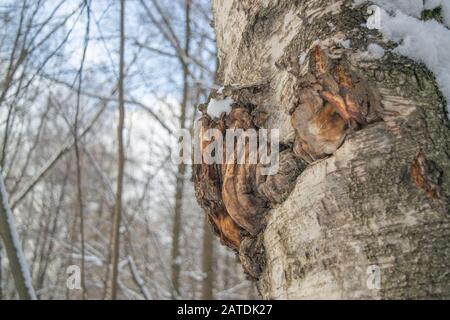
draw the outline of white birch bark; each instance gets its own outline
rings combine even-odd
[[[13,214],[9,205],[7,192],[3,181],[3,177],[0,173],[0,194],[1,198],[0,215],[0,233],[7,255],[11,272],[13,276],[18,294],[20,299],[35,300],[36,296],[33,287],[27,262],[23,252],[14,221]]]
[[[379,42],[388,47],[377,32],[361,27],[367,17],[366,7],[352,8],[352,2],[339,0],[279,1],[213,0],[214,24],[218,48],[219,69],[217,77],[221,85],[248,85],[265,82],[269,88],[258,96],[258,108],[267,111],[270,116],[267,126],[280,129],[282,142],[292,143],[294,134],[289,113],[295,102],[292,69],[304,59],[314,45],[319,44],[337,58],[344,57],[352,69],[372,84],[380,94],[386,114],[384,120],[349,135],[344,143],[331,157],[311,164],[298,178],[295,189],[284,203],[270,211],[267,216],[267,227],[261,235],[265,249],[265,265],[258,283],[260,292],[264,298],[283,299],[327,299],[450,298],[450,234],[449,195],[450,186],[449,123],[444,113],[445,103],[436,85],[433,75],[423,66],[403,57],[391,54],[376,58],[367,55],[367,47],[370,43]],[[429,190],[416,182],[414,167],[418,163],[422,165],[421,177],[435,186],[437,195],[431,197]],[[345,49],[342,43],[351,43],[351,48]]]

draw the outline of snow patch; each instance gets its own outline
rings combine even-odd
[[[390,11],[400,11],[405,14],[413,17],[420,18],[421,14],[424,9],[423,0],[371,0],[372,3],[384,8],[385,10]]]
[[[373,43],[368,46],[368,52],[372,57],[376,59],[380,59],[384,56],[385,52],[384,48],[377,44]]]
[[[223,113],[229,114],[232,109],[231,105],[235,102],[234,101],[231,97],[226,97],[225,99],[221,100],[217,100],[213,98],[210,101],[207,108],[207,114],[212,118],[218,118]]]
[[[341,40],[339,43],[346,49],[350,49],[351,47],[351,40],[347,39],[348,40]]]
[[[435,75],[439,86],[447,101],[447,108],[450,113],[450,31],[435,20],[421,21],[415,18],[399,12],[392,16],[382,9],[381,13],[382,22],[380,30],[384,37],[401,44],[393,51],[410,58],[416,61],[424,63]]]
[[[103,266],[103,262],[99,257],[92,255],[86,255],[84,256],[84,260],[86,263],[90,263],[97,267],[101,267]],[[71,256],[73,259],[80,260],[82,259],[82,255],[77,253],[72,253]]]
[[[417,18],[421,18],[421,15],[424,10],[432,10],[441,7],[441,13],[443,17],[444,24],[450,29],[450,0],[370,0],[370,2],[383,8],[390,13],[399,11],[409,16]],[[356,6],[369,2],[368,0],[354,0],[354,6]]]
[[[443,17],[443,20],[446,26],[450,28],[450,1],[448,0],[425,0],[424,7],[424,9],[428,10],[432,10],[441,7],[441,13]]]
[[[300,65],[303,65],[305,63],[307,55],[307,53],[303,52],[299,55],[299,61]]]
[[[450,20],[450,0],[429,0],[425,1],[419,0],[371,0],[370,2],[380,6],[380,30],[385,39],[390,40],[399,45],[392,51],[407,57],[418,62],[424,63],[435,75],[436,79],[441,91],[447,100],[447,108],[450,115],[450,31],[448,28]],[[439,6],[441,6],[445,22],[447,27],[435,20],[423,21],[419,19],[421,12],[425,9],[433,9]],[[368,2],[365,0],[355,0],[354,5]],[[372,47],[372,49],[379,50]]]

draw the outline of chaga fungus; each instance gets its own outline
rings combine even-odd
[[[331,60],[321,46],[315,46],[310,53],[309,68],[305,75],[296,74],[296,94],[297,102],[291,112],[291,123],[295,132],[295,138],[292,145],[280,146],[278,171],[272,175],[262,175],[262,165],[248,162],[238,162],[238,157],[249,157],[249,142],[245,145],[239,156],[233,140],[234,162],[218,164],[207,164],[202,155],[202,163],[193,165],[193,178],[198,202],[205,211],[214,231],[220,238],[222,243],[238,252],[243,268],[250,277],[257,279],[262,271],[264,264],[264,253],[263,240],[260,233],[265,226],[265,215],[270,208],[285,201],[295,185],[296,179],[308,164],[331,155],[341,146],[349,132],[360,130],[369,124],[380,120],[383,113],[379,96],[367,81],[350,70],[342,59]],[[224,160],[227,140],[225,136],[227,129],[260,130],[267,118],[266,114],[258,110],[252,101],[256,101],[262,87],[252,85],[251,87],[227,88],[212,94],[210,98],[232,96],[234,102],[228,113],[223,112],[219,118],[212,118],[207,114],[207,104],[199,106],[201,113],[199,137],[201,151],[205,150],[212,141],[218,139],[223,140]],[[414,165],[412,169],[416,184],[425,189],[433,197],[434,191],[422,178],[420,166]],[[206,139],[203,134],[209,129],[217,129],[213,139]],[[258,147],[268,141],[258,141]]]
[[[264,217],[266,212],[274,205],[283,201],[293,188],[297,177],[305,166],[304,162],[294,156],[290,148],[282,150],[279,156],[279,168],[275,175],[262,175],[263,164],[250,162],[250,143],[245,143],[242,152],[238,155],[237,145],[233,139],[233,148],[234,156],[233,161],[226,161],[227,140],[225,135],[227,129],[242,129],[244,133],[253,128],[257,134],[266,117],[264,113],[258,111],[254,105],[237,101],[232,105],[232,109],[228,114],[224,113],[218,118],[211,118],[206,111],[207,107],[203,105],[199,108],[203,114],[200,120],[199,141],[202,154],[202,164],[193,164],[193,180],[198,201],[201,206],[206,212],[208,220],[223,243],[237,252],[242,250],[241,244],[244,238],[247,244],[245,248],[251,247],[250,243],[261,231],[265,226]],[[208,164],[204,161],[203,152],[212,141],[205,138],[204,133],[209,129],[216,129],[216,134],[220,133],[223,143],[223,164]],[[252,277],[256,277],[255,271],[260,269],[256,266],[250,267],[248,261],[253,261],[246,252],[241,252],[240,256],[247,261],[243,266],[245,271]],[[271,144],[267,141],[259,141],[259,135],[257,143],[259,149],[262,143]],[[238,162],[238,157],[245,157],[245,161]]]
[[[310,163],[333,154],[343,142],[348,132],[360,129],[371,123],[380,120],[381,104],[378,96],[366,81],[349,70],[341,60],[335,62],[328,58],[326,52],[317,45],[312,50],[309,61],[309,70],[307,75],[299,79],[298,102],[292,112],[291,122],[296,132],[296,137],[293,150],[295,154]]]
[[[195,186],[196,196],[200,206],[207,212],[207,218],[216,234],[220,237],[222,243],[234,249],[238,249],[240,245],[242,228],[237,225],[231,218],[226,209],[222,200],[222,186],[223,178],[222,165],[218,164],[202,164],[193,164],[193,181]],[[202,129],[199,134],[203,136],[204,131],[208,128],[213,129],[217,129],[224,133],[225,127],[224,116],[217,120],[213,120],[205,114],[200,120]],[[209,142],[204,141],[204,139],[200,139],[201,147],[202,151]]]

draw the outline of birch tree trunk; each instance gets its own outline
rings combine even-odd
[[[208,223],[205,218],[204,235],[203,234],[202,258],[202,271],[203,275],[202,284],[202,294],[201,296],[202,300],[209,300],[213,299],[214,276],[213,263],[214,256],[213,249],[214,245],[213,241],[214,239]]]
[[[182,220],[183,204],[186,170],[186,166],[183,162],[178,165],[175,186],[175,204],[173,222],[172,233],[171,264],[171,279],[173,286],[172,298],[177,299],[181,297],[180,286],[181,260],[181,250],[180,241],[182,230]],[[187,111],[189,100],[189,90],[190,86],[189,79],[189,64],[184,58],[190,56],[191,35],[191,0],[184,0],[184,14],[185,18],[184,25],[184,35],[183,48],[178,48],[184,53],[177,56],[182,67],[183,82],[182,97],[180,105],[180,112],[179,119],[180,129],[186,129],[186,123]]]
[[[113,242],[111,248],[112,270],[111,297],[112,301],[117,299],[118,291],[119,264],[120,256],[120,230],[122,218],[123,196],[123,185],[125,161],[124,138],[125,111],[124,92],[125,64],[125,0],[120,0],[120,37],[119,60],[118,98],[118,102],[119,116],[117,129],[118,151],[118,165],[117,184],[115,198],[114,215],[112,229],[113,227]]]
[[[0,237],[4,244],[13,278],[15,283],[18,295],[21,300],[36,300],[36,295],[33,288],[30,273],[19,239],[14,221],[13,214],[9,205],[8,197],[5,185],[4,184],[2,172],[0,175]]]
[[[270,114],[266,127],[280,129],[280,142],[292,145],[295,135],[289,111],[295,106],[294,71],[302,66],[316,44],[327,50],[330,59],[345,60],[350,69],[371,85],[379,94],[384,114],[382,120],[347,135],[343,144],[330,157],[310,163],[297,179],[294,189],[283,203],[274,207],[266,214],[267,228],[258,236],[265,248],[258,285],[262,297],[268,299],[304,299],[329,298],[333,299],[450,298],[450,235],[449,192],[450,188],[449,125],[445,112],[445,102],[431,73],[422,65],[388,52],[382,59],[367,56],[367,46],[374,42],[384,43],[379,33],[360,26],[367,21],[367,6],[352,8],[352,1],[334,0],[293,1],[289,0],[213,0],[214,24],[218,49],[219,68],[217,76],[221,84],[247,86],[264,83],[266,89],[257,94],[258,108]],[[344,45],[346,40],[351,40],[351,49]]]

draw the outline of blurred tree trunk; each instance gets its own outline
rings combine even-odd
[[[213,287],[214,283],[213,264],[214,257],[213,256],[213,236],[210,225],[205,218],[204,225],[203,245],[202,260],[202,271],[203,275],[202,288],[202,300],[213,300]]]
[[[172,234],[171,263],[171,278],[173,286],[172,298],[180,298],[180,272],[181,268],[180,243],[181,228],[182,230],[181,220],[183,200],[186,166],[184,163],[179,163],[177,170],[175,196],[175,203]],[[185,21],[184,44],[183,53],[178,52],[178,58],[182,67],[183,83],[182,98],[180,108],[179,125],[181,129],[186,128],[186,110],[189,99],[189,61],[188,61],[191,37],[190,20],[190,15],[191,5],[190,0],[185,0]]]
[[[58,224],[61,214],[64,199],[68,182],[68,178],[70,167],[70,161],[66,167],[67,168],[64,174],[63,180],[59,197],[55,210],[51,217],[51,220],[47,221],[48,226],[46,230],[42,246],[39,255],[39,259],[38,268],[36,274],[35,287],[37,291],[44,288],[45,279],[48,277],[48,266],[50,261],[52,257],[53,251],[55,244],[54,240],[58,229]]]
[[[3,298],[3,284],[2,261],[2,255],[3,247],[0,241],[0,300],[4,299]]]
[[[289,110],[296,105],[293,71],[317,43],[328,51],[333,58],[345,60],[353,72],[371,83],[372,87],[380,93],[381,104],[386,112],[382,120],[348,135],[343,145],[330,157],[313,163],[298,177],[295,188],[285,202],[267,213],[267,229],[260,235],[265,251],[265,262],[258,283],[259,290],[264,298],[284,299],[321,298],[347,299],[428,298],[450,298],[450,276],[449,272],[450,232],[449,199],[450,193],[449,124],[444,112],[445,104],[432,75],[426,68],[403,57],[388,53],[382,58],[366,58],[367,46],[374,41],[383,43],[380,35],[361,26],[367,19],[367,6],[352,8],[352,1],[265,1],[213,0],[214,24],[217,39],[219,64],[218,79],[223,85],[264,83],[268,89],[258,93],[259,108],[269,113],[268,127],[280,129],[281,143],[292,144],[294,134],[290,121]],[[345,48],[340,42],[351,40],[351,48]]]
[[[180,247],[181,223],[181,219],[182,205],[184,189],[184,181],[186,168],[184,164],[180,164],[178,167],[176,181],[175,202],[175,206],[173,222],[172,237],[171,260],[171,279],[173,286],[172,298],[175,299],[179,297],[180,293],[180,272],[181,268]]]
[[[119,115],[117,131],[118,147],[118,170],[114,212],[113,229],[113,239],[111,261],[112,259],[112,272],[111,297],[114,301],[117,297],[118,283],[118,267],[120,256],[120,231],[122,211],[123,183],[124,174],[125,156],[123,136],[125,116],[124,91],[124,72],[125,40],[125,0],[120,0],[120,30],[119,69],[118,92],[118,103]]]
[[[13,218],[13,215],[9,205],[6,189],[3,180],[3,175],[0,173],[0,233],[1,239],[3,242],[10,266],[10,270],[13,276],[17,292],[20,299],[25,300],[36,299],[33,287],[32,286],[30,274],[17,233]]]

